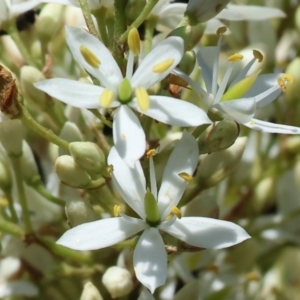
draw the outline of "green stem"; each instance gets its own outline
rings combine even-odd
[[[103,6],[99,9],[95,10],[92,12],[95,17],[97,21],[98,30],[99,30],[101,37],[102,41],[106,47],[109,47],[109,37],[107,31],[105,19],[106,21],[106,18],[107,8]]]
[[[21,157],[18,157],[10,156],[10,158],[14,172],[17,189],[18,196],[19,202],[22,208],[22,215],[25,228],[25,233],[28,234],[33,232],[32,225],[31,223],[29,210],[27,205],[27,201],[24,186],[24,182],[21,170],[22,168],[21,161]]]
[[[21,110],[19,118],[25,125],[33,130],[37,133],[45,138],[49,141],[57,145],[63,149],[69,151],[69,143],[66,141],[62,139],[51,131],[51,130],[44,127],[35,121],[32,117],[28,111],[25,106],[20,106]]]
[[[16,224],[18,223],[18,217],[15,210],[13,202],[13,198],[12,195],[11,190],[5,190],[4,192],[6,197],[8,201],[9,209],[11,216],[11,221]]]
[[[90,10],[88,4],[87,0],[79,0],[79,2],[81,9],[83,13],[84,18],[90,33],[95,36],[95,37],[99,39],[99,36],[95,27]]]
[[[158,2],[158,0],[149,0],[142,11],[138,17],[129,27],[120,37],[119,40],[120,43],[124,43],[126,40],[129,32],[133,27],[138,28],[144,21],[147,18],[154,7]]]
[[[87,188],[88,189],[94,189],[99,188],[105,185],[106,184],[106,180],[102,177],[96,180],[92,180],[92,181]]]
[[[145,23],[145,32],[144,49],[145,55],[149,53],[152,49],[152,42],[154,34],[154,30],[157,23],[157,19],[156,17],[152,17],[152,18],[147,19]]]
[[[24,236],[24,232],[22,228],[19,226],[11,222],[4,220],[2,216],[0,214],[0,232],[9,234],[13,236],[21,238]]]
[[[106,120],[104,116],[98,111],[100,110],[94,109],[90,109],[91,112],[104,124],[111,128],[112,128],[112,123],[110,121]]]

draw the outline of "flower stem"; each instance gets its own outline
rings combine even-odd
[[[11,222],[4,220],[0,213],[0,232],[9,234],[13,236],[21,238],[24,236],[24,232],[22,228],[19,226]]]
[[[152,49],[152,42],[154,34],[154,30],[157,23],[157,19],[156,17],[152,17],[147,20],[146,20],[145,24],[146,24],[145,28],[145,32],[144,49],[145,55],[149,53]]]
[[[94,15],[97,21],[98,30],[99,30],[101,37],[102,42],[103,42],[106,47],[109,47],[109,39],[106,27],[106,22],[103,20],[107,20],[106,19],[107,8],[103,6],[103,7],[93,11],[93,15]]]
[[[9,209],[11,216],[11,221],[16,224],[18,223],[18,217],[15,210],[13,202],[13,198],[12,195],[11,190],[8,190],[4,191],[4,192],[8,202]]]
[[[49,141],[57,145],[63,149],[69,151],[69,143],[61,138],[55,134],[50,130],[41,125],[34,120],[28,111],[25,106],[20,106],[21,110],[19,118],[25,125],[33,130],[45,138]]]
[[[81,9],[82,10],[85,21],[90,33],[95,36],[95,37],[99,39],[98,33],[95,27],[90,10],[88,4],[87,0],[79,0],[79,2]]]

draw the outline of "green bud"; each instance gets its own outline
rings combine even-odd
[[[87,201],[81,198],[76,198],[72,197],[70,200],[66,200],[65,212],[68,220],[68,225],[69,223],[70,227],[74,227],[81,224],[94,221],[98,219],[97,215],[94,210],[91,204]]]
[[[59,4],[51,3],[47,3],[43,8],[36,23],[35,22],[35,27],[39,38],[42,42],[47,43],[49,43],[56,34],[58,30],[63,24],[64,20],[63,15],[64,17],[64,13],[65,7]]]
[[[129,102],[131,99],[132,91],[131,84],[128,78],[124,78],[122,82],[120,83],[118,91],[118,94],[120,102],[125,104]]]
[[[191,74],[194,68],[196,60],[196,56],[194,51],[192,50],[187,52],[183,55],[183,57],[178,66],[179,69],[188,75]]]
[[[100,293],[98,289],[94,286],[92,282],[86,282],[84,286],[84,288],[80,298],[80,300],[103,300],[103,298]]]
[[[238,124],[230,119],[225,119],[219,122],[211,124],[199,137],[197,140],[198,142],[199,150],[201,154],[210,153],[226,149],[232,145],[238,137],[240,129]]]
[[[196,25],[198,26],[189,26],[189,25],[176,28],[168,35],[171,36],[177,36],[181,37],[184,41],[184,51],[191,51],[198,43],[203,35],[205,27],[205,25],[201,24]]]
[[[74,161],[73,157],[67,155],[63,155],[59,157],[58,157],[55,163],[55,170],[58,176],[63,183],[71,187],[76,188],[86,188],[91,183],[91,179],[87,172],[79,165]]]
[[[300,71],[299,73],[300,67],[300,58],[298,57],[297,57],[292,61],[291,61],[287,67],[286,72],[286,73],[291,75],[293,78],[293,83],[291,84],[287,84],[286,90],[285,94],[287,98],[291,103],[294,102],[298,101],[300,92]]]
[[[52,102],[52,99],[48,96],[42,91],[36,88],[33,84],[39,81],[45,80],[46,79],[44,75],[39,70],[34,67],[30,66],[24,66],[21,68],[20,75],[20,81],[22,89],[25,95],[27,100],[38,107],[40,109],[44,110],[46,107],[48,103],[46,102]]]
[[[259,213],[268,206],[268,202],[273,198],[274,200],[275,186],[275,182],[274,178],[268,177],[263,179],[256,185],[254,192],[253,203],[253,208],[257,214],[258,213]]]
[[[76,163],[89,172],[89,171],[94,172],[98,174],[102,174],[106,169],[106,165],[107,167],[105,156],[101,149],[95,144],[91,142],[73,142],[69,144],[69,148],[70,152]]]
[[[146,220],[149,225],[154,227],[160,224],[160,213],[157,201],[154,196],[151,192],[147,191],[145,195],[144,201],[144,205],[146,217]]]
[[[146,4],[147,1],[143,0],[129,0],[126,5],[125,12],[126,19],[132,22],[133,21],[138,17],[144,8]]]
[[[0,124],[0,141],[5,149],[8,155],[17,157],[22,155],[22,143],[24,135],[22,122],[20,120],[14,119],[16,120],[8,120],[1,123]]]
[[[9,191],[12,187],[12,180],[11,173],[7,165],[1,160],[0,161],[0,189],[4,190],[5,191]]]

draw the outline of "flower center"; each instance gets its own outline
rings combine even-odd
[[[157,201],[154,196],[151,192],[147,191],[144,198],[144,206],[146,218],[146,222],[152,227],[157,227],[160,223],[160,213]]]
[[[128,78],[124,78],[122,82],[120,84],[118,90],[118,99],[122,104],[126,104],[130,102],[132,99],[132,90],[130,81]]]

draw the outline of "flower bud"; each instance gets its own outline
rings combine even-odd
[[[269,201],[272,197],[274,195],[275,189],[275,182],[274,178],[269,177],[262,179],[256,186],[254,191],[254,195],[253,200],[254,198],[253,205],[254,210],[255,208],[256,213],[258,213],[267,206]]]
[[[20,81],[22,89],[28,101],[32,102],[33,104],[38,106],[39,109],[45,109],[47,102],[48,101],[52,101],[50,97],[48,96],[42,91],[36,88],[33,84],[39,81],[44,80],[45,80],[45,76],[39,70],[34,67],[30,66],[24,66],[21,68],[20,75]]]
[[[126,5],[125,12],[125,14],[128,20],[130,21],[134,21],[140,14],[145,6],[147,1],[143,0],[129,0]]]
[[[102,278],[102,282],[109,292],[113,298],[119,297],[123,297],[131,292],[133,288],[133,284],[130,272],[126,269],[120,267],[114,266],[109,268],[108,268]]]
[[[199,150],[201,154],[210,153],[226,149],[232,145],[238,137],[239,133],[239,125],[234,121],[227,119],[225,119],[219,122],[211,124],[199,137],[197,141],[198,141]]]
[[[8,155],[11,156],[21,156],[22,154],[22,143],[24,135],[22,122],[20,120],[14,119],[16,120],[8,120],[1,123],[0,124],[0,141],[5,149]]]
[[[287,98],[291,103],[297,101],[298,101],[299,96],[300,92],[300,76],[299,72],[300,68],[300,58],[298,57],[296,57],[288,66],[286,70],[286,73],[290,74],[293,78],[293,84],[288,84],[286,89],[286,93],[285,94]]]
[[[0,161],[0,189],[7,191],[11,189],[12,185],[12,179],[10,170],[9,170],[7,165],[1,160]]]
[[[88,186],[91,182],[91,179],[87,172],[80,166],[74,161],[73,157],[67,155],[63,155],[59,157],[58,157],[55,163],[55,169],[58,176],[63,183],[71,187],[76,188],[84,188]]]
[[[63,15],[65,8],[65,7],[59,4],[51,3],[47,3],[43,8],[40,14],[39,15],[37,22],[35,23],[35,27],[40,40],[45,43],[49,43],[54,36],[57,32],[58,28],[62,26],[63,22]]]
[[[88,171],[94,172],[98,174],[102,174],[106,169],[106,161],[105,156],[101,149],[94,143],[90,142],[73,142],[69,144],[69,149],[72,156],[77,164],[78,164],[84,169]]]
[[[81,224],[94,221],[98,219],[96,214],[91,204],[85,200],[84,200],[80,198],[73,197],[69,200],[66,200],[65,212],[68,220],[68,225],[69,223],[70,227],[74,227]]]
[[[184,16],[188,18],[189,22],[189,24],[193,26],[198,24],[199,23],[205,22],[213,18],[222,11],[229,2],[231,0],[190,0],[188,3]]]
[[[178,66],[179,69],[188,75],[190,75],[192,72],[194,68],[196,60],[196,56],[194,51],[187,51],[183,56],[183,57]]]
[[[103,300],[103,299],[98,289],[94,286],[92,282],[86,282],[84,286],[84,288],[80,298],[80,300]]]

